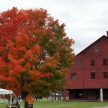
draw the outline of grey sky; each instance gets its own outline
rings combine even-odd
[[[74,39],[75,43],[75,45],[73,46],[75,53],[78,53],[90,44],[103,35],[107,33],[105,33],[108,29],[108,0],[1,0],[0,3],[0,10],[1,12],[12,8],[13,6],[18,8],[21,9],[27,9],[31,8],[33,9],[38,8],[42,8],[47,10],[49,14],[55,18],[55,19],[59,19],[60,23],[65,23],[66,25],[65,30],[66,28],[66,32],[69,37]]]

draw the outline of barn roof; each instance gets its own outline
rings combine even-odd
[[[92,47],[92,46],[98,42],[103,39],[108,39],[108,36],[102,35],[104,36],[102,36],[94,42],[87,47],[79,53],[75,56],[77,56],[81,54],[84,54],[88,48]]]

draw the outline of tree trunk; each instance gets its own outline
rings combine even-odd
[[[28,101],[27,103],[25,99],[24,101],[24,108],[28,108]]]

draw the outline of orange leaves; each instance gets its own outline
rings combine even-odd
[[[28,46],[30,43],[30,39],[28,35],[23,33],[23,32],[19,34],[16,38],[16,44],[20,44],[21,47],[21,45],[24,46]]]
[[[2,49],[4,48],[0,47],[0,53],[4,50]]]
[[[12,64],[16,65],[21,64],[24,62],[24,58],[19,59],[15,59],[12,54],[8,54],[8,58]]]
[[[42,78],[48,78],[52,76],[52,74],[50,73],[41,73],[37,71],[30,71],[29,75],[30,74],[32,80],[36,80]]]
[[[11,40],[7,39],[7,46],[9,49],[13,48],[13,44],[14,44]]]
[[[34,100],[32,96],[31,95],[27,95],[26,100],[29,104],[33,104]]]
[[[39,79],[41,75],[40,74],[38,71],[30,71],[29,73],[31,77],[32,81],[33,80]]]
[[[0,75],[0,81],[6,81],[7,79],[7,77]]]
[[[7,11],[2,13],[2,16],[6,18],[10,18],[8,17],[13,18],[14,18],[18,10],[16,10],[18,9],[13,7],[13,9]]]
[[[19,75],[17,74],[21,74],[19,73],[25,71],[25,69],[22,65],[23,61],[24,63],[24,58],[18,59],[19,60],[12,58],[14,57],[10,54],[8,54],[8,58],[10,61],[10,66],[9,64],[10,68],[9,75],[14,76],[12,77],[16,76],[15,77]]]
[[[21,52],[25,52],[26,50],[27,49],[23,46],[19,46],[17,47],[18,49],[17,50]]]
[[[58,64],[58,60],[53,58],[47,58],[46,56],[45,63],[41,66],[40,66],[39,70],[46,70],[47,66],[48,67],[56,68]]]
[[[10,76],[15,77],[17,77],[20,73],[25,71],[25,68],[20,65],[17,65],[12,68],[11,69],[9,73],[10,73]]]
[[[31,49],[26,51],[24,57],[24,58],[29,60],[30,61],[32,62],[30,63],[38,62],[38,57],[41,51],[40,47],[41,46],[37,45],[31,48]]]
[[[25,64],[25,67],[26,71],[29,71],[32,65],[28,62]]]
[[[8,59],[14,64],[18,64],[16,59],[13,58],[11,54],[8,54]]]
[[[17,36],[16,38],[16,42],[19,44],[21,44],[22,42],[22,45],[24,41],[23,40],[21,36]]]
[[[0,68],[3,67],[7,66],[6,65],[6,64],[0,56]]]
[[[35,56],[35,54],[38,55],[39,55],[41,50],[39,45],[37,45],[33,47],[32,52]]]
[[[25,55],[25,58],[31,58],[32,54],[32,51],[30,50],[28,50]]]

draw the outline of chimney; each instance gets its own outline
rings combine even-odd
[[[106,35],[108,38],[108,31],[106,31]]]

